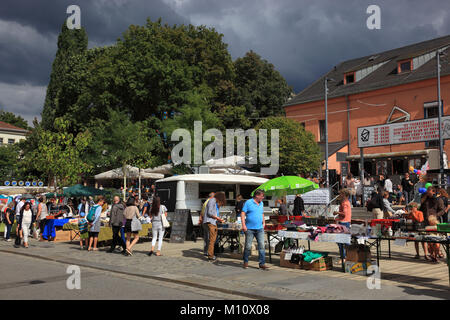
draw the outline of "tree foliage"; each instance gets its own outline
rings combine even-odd
[[[246,111],[246,116],[250,118],[260,118],[284,115],[284,111],[281,106],[286,102],[292,91],[292,90],[287,84],[285,80],[272,64],[262,58],[254,52],[250,50],[244,57],[236,59],[234,64],[236,72],[236,77],[234,83],[236,90],[233,104],[237,106],[244,106]],[[251,123],[256,124],[258,120],[254,119]]]
[[[315,141],[313,134],[305,130],[301,124],[293,120],[281,117],[270,117],[259,122],[255,129],[268,129],[268,150],[271,151],[270,134],[270,129],[279,129],[279,161],[280,167],[278,173],[286,175],[306,174],[316,171],[320,164],[320,150],[318,145]]]
[[[37,147],[29,152],[24,160],[26,166],[34,168],[46,174],[50,180],[55,177],[58,185],[63,186],[74,184],[80,181],[82,176],[88,174],[93,167],[83,159],[83,155],[92,141],[92,134],[88,131],[80,133],[75,136],[69,132],[69,122],[61,118],[56,118],[54,125],[55,131],[46,130],[42,128],[35,129],[38,141]]]
[[[74,64],[69,63],[70,58],[75,55],[85,54],[88,43],[87,35],[84,28],[69,30],[64,21],[61,32],[58,38],[58,48],[55,59],[52,66],[52,71],[50,77],[50,81],[47,90],[46,97],[42,114],[42,124],[44,129],[54,129],[53,125],[56,118],[64,114],[76,98],[75,96],[63,91],[67,85],[74,86],[80,86],[84,82],[76,82],[68,83],[64,80],[68,73],[69,66]]]
[[[161,164],[158,160],[159,152],[165,152],[161,141],[155,132],[149,129],[147,121],[132,122],[126,113],[113,110],[109,110],[107,119],[98,119],[95,126],[92,128],[93,136],[93,140],[89,146],[89,150],[85,155],[90,163],[96,168],[107,168],[112,169],[129,165],[144,168]]]
[[[32,129],[28,126],[28,122],[22,117],[11,112],[10,112],[2,110],[0,112],[0,121],[10,124],[23,129],[29,130]]]

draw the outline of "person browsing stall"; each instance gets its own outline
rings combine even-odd
[[[259,258],[259,269],[266,270],[269,268],[265,263],[265,255],[264,232],[265,223],[263,203],[264,195],[264,191],[259,189],[255,191],[253,198],[246,201],[242,210],[241,216],[242,228],[245,234],[245,246],[243,260],[243,268],[247,269],[252,242],[254,237],[256,237],[258,246]]]
[[[206,209],[206,207],[210,199],[214,198],[215,194],[216,193],[212,192],[209,195],[209,197],[204,203],[201,210],[199,218],[199,224],[202,225],[203,232],[204,248],[204,256],[208,256],[209,234],[208,226],[206,223],[202,223],[204,222],[204,213]]]
[[[203,223],[207,224],[209,237],[208,246],[208,261],[214,261],[217,259],[214,253],[214,245],[216,241],[217,235],[217,221],[223,224],[224,220],[219,217],[219,208],[226,205],[226,200],[224,192],[217,192],[214,197],[208,201],[205,211],[204,215],[204,219]]]
[[[407,207],[407,211],[408,213],[407,218],[412,220],[413,222],[418,223],[424,222],[424,217],[422,212],[418,210],[418,204],[414,202],[410,202]],[[416,242],[414,243],[415,247],[416,254],[415,259],[420,259],[419,248],[419,244],[420,243]],[[424,242],[422,242],[422,246],[425,253],[425,259],[427,259],[427,249]]]
[[[350,228],[351,218],[352,213],[349,198],[351,194],[350,190],[346,189],[342,189],[339,194],[338,199],[340,202],[339,211],[334,213],[338,215],[339,216],[335,219],[339,224],[344,226],[348,228]],[[344,246],[344,244],[338,243],[338,246],[340,251],[341,257],[345,258],[346,254]]]
[[[101,218],[102,207],[105,202],[104,198],[103,196],[99,196],[97,200],[97,205],[92,208],[91,210],[95,210],[94,220],[90,223],[89,222],[90,227],[89,232],[89,242],[88,251],[98,251],[97,245],[98,241],[98,236],[100,232],[101,224],[100,216]]]

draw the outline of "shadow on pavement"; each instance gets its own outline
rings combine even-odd
[[[404,286],[399,286],[399,288],[402,288],[406,294],[411,295],[432,297],[444,299],[450,299],[450,293],[448,287],[447,288],[442,290],[424,289],[418,289],[410,287]]]

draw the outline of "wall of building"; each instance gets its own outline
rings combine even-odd
[[[357,145],[357,128],[363,126],[385,124],[393,107],[397,106],[410,114],[410,120],[424,119],[424,103],[437,101],[437,79],[430,79],[394,87],[376,90],[352,95],[348,97],[350,113],[350,155],[359,155],[360,151]],[[345,96],[328,100],[328,130],[329,142],[336,142],[348,139],[347,103]],[[318,141],[319,137],[319,120],[325,120],[324,105],[324,100],[286,107],[286,116],[296,121],[305,123],[305,129],[313,133]],[[396,152],[426,149],[425,143],[410,144],[365,148],[364,152],[367,154],[387,152]],[[444,115],[450,115],[450,76],[441,77],[441,97],[444,103]],[[444,147],[446,153],[450,155],[450,142],[447,141]],[[395,113],[393,117],[400,115],[400,113]]]
[[[18,134],[1,131],[0,132],[0,142],[2,138],[3,140],[3,144],[8,144],[8,140],[10,139],[14,139],[14,143],[16,143],[26,138],[25,135]]]

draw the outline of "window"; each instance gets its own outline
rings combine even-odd
[[[325,141],[325,120],[319,120],[319,140],[320,142]]]
[[[347,84],[355,82],[355,73],[353,72],[351,73],[346,74],[344,80],[344,84]]]
[[[438,105],[437,101],[432,102],[424,103],[424,118],[437,118],[439,115]],[[435,141],[431,141],[425,142],[425,147],[428,148],[434,148],[439,146],[439,141],[437,140],[433,140]],[[443,102],[441,99],[441,107],[442,115],[444,115],[443,112]]]
[[[302,122],[300,123],[303,128],[305,128],[305,122]]]
[[[3,143],[3,138],[0,138],[0,145],[4,144]]]
[[[14,144],[15,142],[15,140],[13,139],[8,139],[8,144]]]
[[[412,70],[412,61],[410,58],[409,60],[401,61],[398,64],[398,73],[400,73],[407,72]]]

